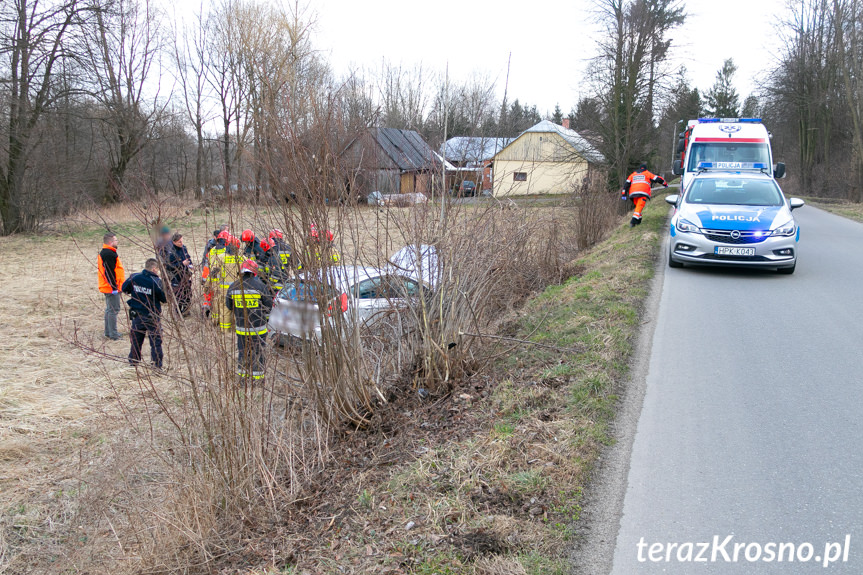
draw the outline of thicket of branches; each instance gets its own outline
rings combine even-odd
[[[783,154],[788,165],[789,177],[786,187],[791,186],[795,193],[863,201],[863,76],[863,0],[804,0],[789,4],[786,18],[779,27],[783,40],[783,48],[776,66],[762,90],[764,114],[774,135],[773,148]]]

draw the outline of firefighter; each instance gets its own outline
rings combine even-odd
[[[640,224],[643,210],[647,202],[651,197],[651,190],[652,184],[658,183],[667,188],[668,184],[663,178],[648,171],[646,163],[641,163],[636,171],[629,175],[623,187],[621,200],[631,200],[634,205],[634,211],[630,223],[630,228]]]
[[[314,256],[322,266],[324,262],[337,264],[340,260],[340,255],[334,250],[334,233],[328,229],[323,232],[319,232],[315,223],[310,224],[310,231],[309,235],[310,241],[310,247],[314,247]],[[302,271],[303,267],[302,262],[299,262],[297,269]],[[307,258],[312,258],[311,254],[307,250],[306,254]]]
[[[223,231],[218,234],[216,244],[209,254],[209,271],[205,299],[205,304],[209,300],[210,308],[210,317],[220,328],[227,330],[231,328],[231,315],[224,310],[224,295],[229,286],[239,276],[239,263],[236,248],[229,231]]]
[[[116,342],[121,337],[117,329],[117,317],[121,307],[121,300],[120,291],[125,279],[125,271],[117,253],[117,247],[118,243],[116,235],[112,233],[106,233],[103,237],[103,243],[102,248],[97,258],[98,278],[98,288],[105,296],[106,305],[104,317],[104,336]]]
[[[153,365],[158,369],[163,368],[163,356],[160,320],[161,312],[161,304],[166,303],[167,299],[159,274],[159,263],[154,257],[145,261],[144,269],[139,273],[134,274],[123,283],[122,291],[132,297],[128,300],[130,318],[132,322],[130,332],[131,347],[129,357],[129,363],[134,366],[141,364],[142,356],[142,348],[145,336],[149,339]]]
[[[237,339],[238,357],[238,376],[249,377],[253,380],[263,380],[265,368],[265,351],[268,317],[273,305],[273,297],[268,287],[257,277],[259,268],[257,262],[247,260],[242,263],[240,277],[230,285],[225,297],[224,303],[228,310],[232,312]]]
[[[263,282],[267,284],[274,293],[278,293],[283,288],[285,283],[289,278],[289,272],[290,268],[284,265],[278,247],[267,241],[262,241],[261,246],[263,253],[262,259],[258,261],[259,265],[259,273],[263,267],[263,273],[259,275]]]
[[[291,272],[291,258],[292,252],[291,248],[284,240],[284,235],[282,231],[278,229],[274,229],[270,231],[268,238],[268,243],[270,246],[270,259],[278,258],[280,265],[280,275],[283,280],[287,279]]]
[[[260,261],[264,254],[261,248],[261,242],[256,237],[253,231],[249,229],[247,229],[242,232],[240,240],[244,243],[243,256],[247,259],[253,259],[256,261]]]
[[[202,274],[201,280],[203,284],[209,275],[209,256],[212,249],[215,248],[218,242],[218,237],[221,232],[228,232],[229,225],[223,223],[218,229],[213,231],[213,237],[208,240],[204,249],[204,253],[201,264]]]

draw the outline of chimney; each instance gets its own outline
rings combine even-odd
[[[570,122],[569,118],[564,118],[562,122],[562,126],[566,129],[570,129]]]

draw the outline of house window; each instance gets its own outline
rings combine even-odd
[[[527,173],[525,172],[515,172],[513,173],[514,181],[519,182],[526,182],[527,180]]]

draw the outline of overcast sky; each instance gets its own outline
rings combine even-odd
[[[508,53],[512,53],[508,95],[537,105],[541,113],[552,110],[558,102],[566,113],[585,89],[581,84],[587,59],[591,57],[598,28],[593,20],[591,0],[499,0],[495,1],[453,0],[422,2],[411,0],[312,0],[311,7],[317,14],[316,46],[325,52],[337,76],[354,68],[378,68],[383,58],[409,67],[421,62],[426,69],[443,72],[448,62],[451,78],[462,79],[477,71],[497,82],[499,96],[504,92]],[[739,67],[735,82],[743,100],[757,85],[762,73],[774,65],[777,46],[775,23],[783,17],[787,0],[690,0],[686,3],[689,19],[674,35],[676,65],[685,65],[692,83],[706,92],[725,59],[731,57]]]

